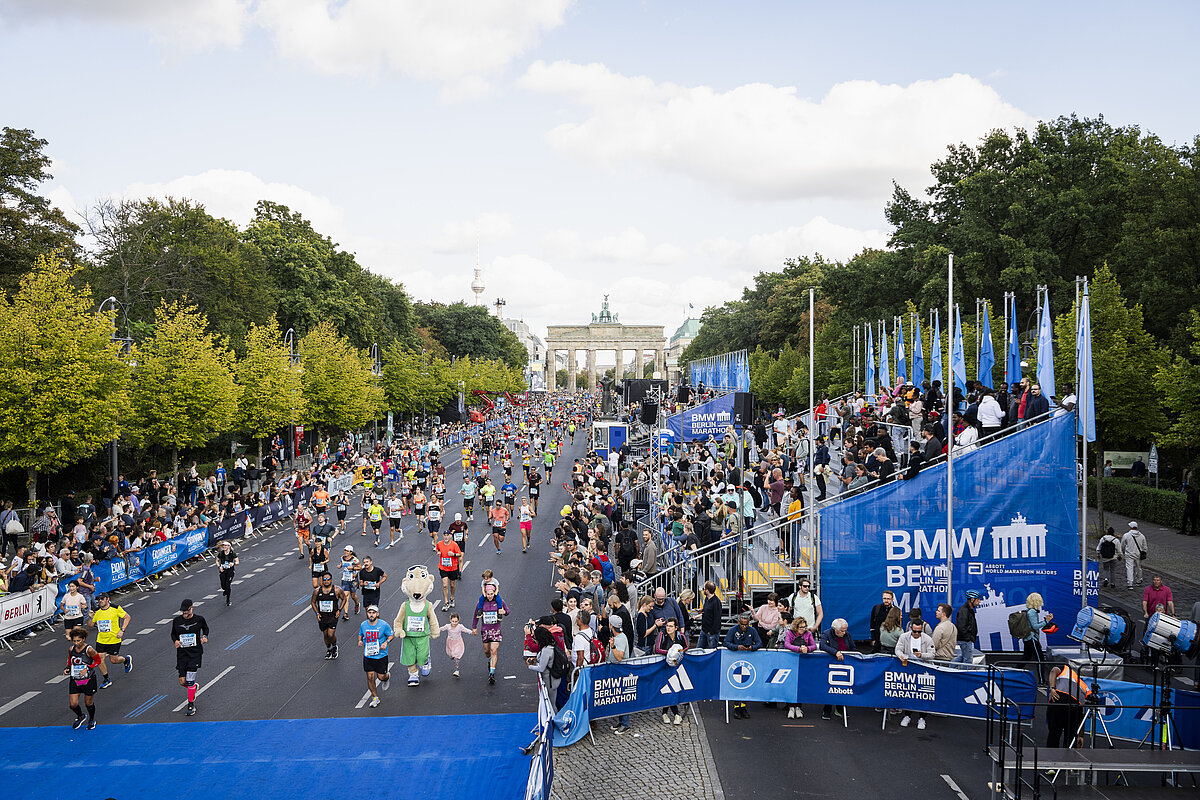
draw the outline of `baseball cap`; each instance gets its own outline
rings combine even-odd
[[[1137,521],[1135,520],[1131,520],[1128,524],[1129,528],[1137,529],[1139,526]]]
[[[355,552],[354,549],[353,545],[349,544],[345,545],[344,550],[351,552]]]
[[[371,610],[378,612],[380,608],[376,605],[372,604],[372,605],[367,606],[367,611],[373,611]]]
[[[185,611],[190,608],[194,605],[192,599],[184,599],[180,605],[180,612]]]
[[[643,563],[641,559],[633,559],[630,563],[631,567],[635,568],[635,569],[640,567],[642,563]]]
[[[609,625],[615,630],[621,630],[623,626],[623,621],[621,617],[617,615],[611,615],[608,617]]]
[[[455,520],[457,521],[461,521],[462,517],[462,513],[456,513],[455,516]]]

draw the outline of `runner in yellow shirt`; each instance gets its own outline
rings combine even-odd
[[[107,664],[123,664],[125,673],[129,673],[133,668],[132,655],[120,656],[121,641],[125,630],[131,622],[131,617],[122,607],[112,607],[108,593],[101,593],[96,596],[98,607],[93,613],[88,624],[88,628],[95,628],[98,632],[96,650],[102,654],[107,654],[108,658],[100,662],[99,667],[103,678],[99,688],[106,688],[111,685]]]
[[[373,530],[374,540],[374,545],[378,548],[380,541],[380,530],[384,514],[384,509],[377,498],[373,498],[367,512]]]

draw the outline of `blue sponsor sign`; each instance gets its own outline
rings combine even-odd
[[[677,439],[683,441],[706,440],[710,436],[720,440],[732,423],[732,415],[734,403],[734,395],[730,393],[683,411],[667,418],[667,427]]]
[[[799,672],[797,668],[798,654],[785,650],[768,650],[749,652],[724,649],[720,651],[721,657],[721,679],[718,699],[733,701],[757,701],[794,703],[799,691]]]

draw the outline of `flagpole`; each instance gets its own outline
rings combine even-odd
[[[1087,444],[1088,440],[1087,412],[1086,405],[1088,392],[1079,390],[1082,384],[1082,353],[1077,352],[1076,409],[1076,429],[1079,429],[1079,421],[1083,419],[1082,452],[1082,520],[1080,534],[1080,549],[1082,582],[1081,589],[1081,606],[1086,607],[1088,603],[1087,556],[1088,478]],[[1077,325],[1077,341],[1082,343],[1084,321],[1080,313],[1081,309],[1077,299],[1076,307]],[[1088,293],[1086,278],[1084,284],[1083,295],[1086,301]],[[1098,473],[1097,480],[1101,480],[1102,476]]]
[[[953,550],[954,534],[953,511],[953,447],[948,444],[953,439],[953,425],[951,415],[946,415],[945,419],[947,442],[947,489],[946,550],[947,582],[946,586],[947,603],[953,606]],[[948,256],[948,308],[953,323],[954,300],[953,287],[953,253]],[[951,379],[951,391],[948,397],[953,398],[953,379]],[[954,347],[951,342],[951,354]],[[950,368],[953,372],[953,363]],[[950,402],[945,405],[949,408]],[[953,331],[950,338],[953,339]]]

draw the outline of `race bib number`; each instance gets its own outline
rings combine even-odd
[[[352,569],[348,569],[344,568],[342,572],[342,581],[353,581],[354,577],[354,572]]]
[[[102,633],[111,633],[113,629],[111,620],[107,619],[102,619],[97,622],[98,631]]]
[[[70,671],[71,678],[80,681],[86,680],[89,676],[89,669],[87,664],[71,664]]]
[[[484,611],[482,617],[484,625],[493,625],[498,623],[499,616],[497,611]]]
[[[198,639],[196,633],[185,633],[180,635],[180,645],[184,648],[189,648],[197,646]]]
[[[325,567],[324,563],[318,562],[312,564],[312,572],[324,572]]]
[[[529,494],[532,496],[536,496],[540,493],[537,487],[530,486],[532,487],[529,487]]]
[[[365,657],[375,657],[379,655],[380,651],[380,646],[379,642],[376,641],[372,642],[367,642],[365,645]]]
[[[376,581],[365,581],[363,584],[364,589],[371,590],[375,590],[377,586]]]
[[[441,568],[445,570],[452,570],[454,567],[454,557],[441,557]]]
[[[332,613],[334,609],[334,602],[331,600],[319,600],[318,605],[319,611],[322,613]]]
[[[410,633],[423,633],[426,629],[426,618],[423,616],[408,616],[406,619],[406,630]]]

